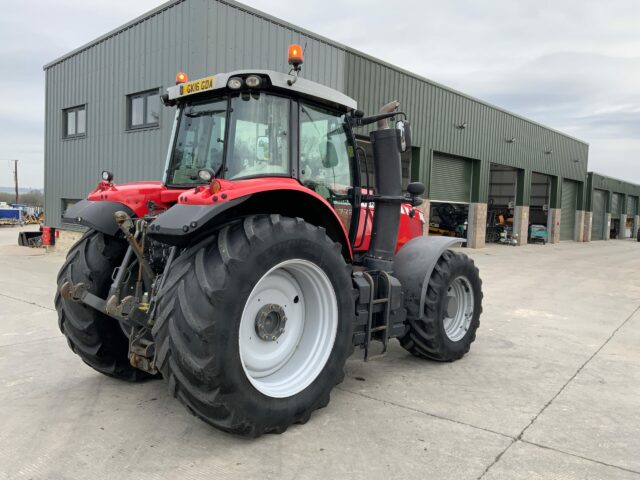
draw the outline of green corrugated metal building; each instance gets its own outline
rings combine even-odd
[[[238,3],[227,0],[173,0],[46,65],[45,195],[47,224],[61,228],[61,212],[95,185],[101,169],[112,170],[118,182],[161,178],[173,119],[173,110],[159,106],[158,95],[174,82],[176,71],[187,71],[191,79],[247,67],[287,71],[286,48],[291,42],[306,45],[304,77],[335,88],[357,99],[360,109],[373,114],[388,100],[399,99],[412,122],[414,147],[406,162],[406,180],[421,180],[427,185],[425,214],[435,205],[447,202],[467,208],[470,246],[484,246],[487,212],[509,182],[490,184],[492,168],[512,177],[513,190],[504,194],[506,207],[515,213],[514,228],[525,242],[529,220],[529,205],[550,228],[550,240],[584,240],[584,212],[594,197],[586,187],[588,148],[587,143],[456,91]]]
[[[592,172],[588,172],[586,205],[591,217],[591,240],[605,240],[610,238],[612,234],[619,238],[636,237],[638,232],[640,195],[640,185]]]

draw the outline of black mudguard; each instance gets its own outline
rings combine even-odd
[[[184,245],[198,233],[205,231],[207,227],[219,220],[226,218],[223,213],[247,200],[251,196],[247,196],[224,202],[208,205],[198,205],[178,204],[173,206],[163,213],[158,216],[148,228],[147,233],[151,238],[160,242],[172,245]]]
[[[432,272],[443,253],[450,247],[467,242],[461,238],[441,236],[421,236],[413,239],[406,243],[395,256],[393,274],[400,280],[404,294],[404,305],[407,310],[407,318],[418,319],[423,315],[427,289]]]
[[[114,213],[118,211],[123,211],[130,216],[135,216],[135,213],[127,206],[119,202],[105,201],[93,201],[84,199],[74,204],[65,211],[62,218],[63,222],[82,225],[98,231],[108,235],[113,236],[117,233],[119,228],[114,219]]]

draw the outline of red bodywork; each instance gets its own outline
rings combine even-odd
[[[99,182],[95,190],[88,195],[87,200],[120,202],[133,210],[137,216],[142,217],[149,212],[150,201],[154,204],[156,210],[168,209],[175,204],[200,205],[211,205],[226,202],[249,195],[267,191],[284,190],[303,192],[326,206],[340,223],[345,239],[348,239],[348,227],[350,215],[340,214],[321,196],[292,178],[280,177],[257,178],[231,181],[217,178],[211,185],[204,185],[189,189],[168,188],[160,182],[135,182],[117,185],[103,181]],[[421,211],[405,203],[401,207],[400,225],[398,235],[397,250],[414,237],[421,236],[424,219]],[[373,204],[369,204],[369,208],[363,204],[360,210],[359,228],[356,242],[352,249],[356,251],[366,251],[369,247],[374,209]]]
[[[122,203],[130,208],[135,212],[138,217],[142,217],[149,212],[149,202],[153,202],[158,210],[167,209],[176,203],[180,194],[187,190],[181,189],[169,189],[160,182],[149,181],[139,182],[134,182],[116,185],[105,181],[100,181],[95,190],[88,195],[87,199],[93,201],[109,201]]]

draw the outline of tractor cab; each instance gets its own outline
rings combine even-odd
[[[355,187],[359,187],[355,140],[348,117],[357,106],[354,100],[334,90],[311,81],[272,71],[247,70],[213,76],[189,82],[183,72],[177,75],[178,85],[169,88],[163,98],[165,104],[177,107],[173,138],[170,145],[163,183],[170,188],[192,188],[210,183],[214,179],[234,181],[261,178],[292,178],[319,195],[340,212],[345,228],[350,229],[351,210],[358,202]]]

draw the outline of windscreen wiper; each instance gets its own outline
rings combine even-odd
[[[211,116],[216,114],[225,113],[226,113],[226,109],[222,110],[206,110],[198,112],[192,113],[193,112],[187,113],[184,115],[190,118],[195,118],[203,116]]]

